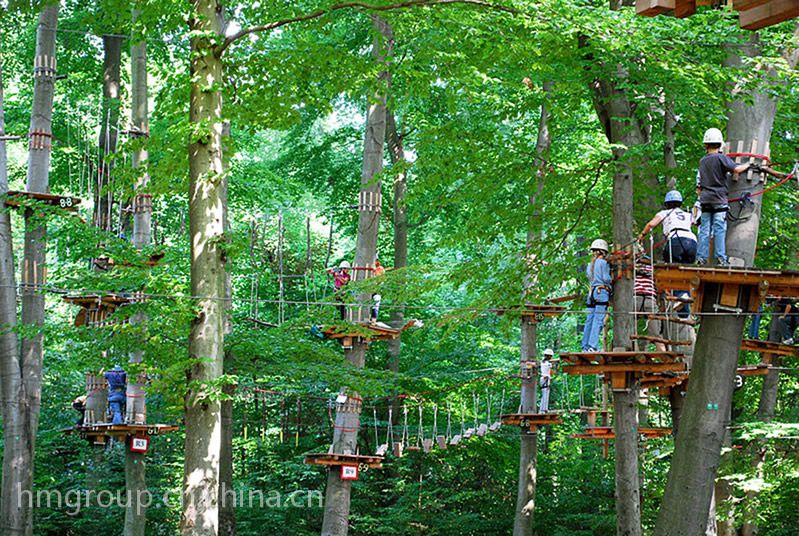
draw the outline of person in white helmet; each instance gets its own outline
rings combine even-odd
[[[541,398],[539,410],[539,413],[546,413],[549,409],[549,402],[551,385],[552,367],[552,358],[554,355],[554,351],[548,348],[543,351],[543,358],[540,364],[540,375],[539,382],[541,389]]]
[[[351,277],[348,270],[351,268],[349,261],[343,260],[338,267],[335,267],[327,269],[328,273],[332,274],[334,279],[334,287],[335,291],[334,298],[336,302],[344,302],[343,290],[350,281]],[[341,321],[346,319],[346,306],[342,305],[338,306]]]
[[[603,326],[612,290],[613,283],[609,264],[605,258],[608,252],[608,243],[604,240],[598,239],[593,241],[590,248],[592,252],[592,259],[586,270],[587,275],[590,286],[589,295],[587,300],[588,312],[581,345],[582,352],[598,352],[600,334]]]
[[[664,208],[655,215],[645,226],[638,237],[638,241],[642,242],[644,237],[658,225],[662,225],[664,234],[667,242],[663,251],[663,260],[668,263],[679,263],[692,264],[696,261],[697,243],[697,238],[691,229],[691,213],[682,209],[683,198],[680,192],[675,189],[667,193],[664,200]]]
[[[748,163],[738,165],[728,156],[721,152],[723,144],[723,136],[720,130],[715,128],[710,128],[705,133],[703,140],[706,154],[699,163],[699,181],[700,201],[702,213],[700,218],[699,237],[696,264],[706,264],[709,256],[709,243],[712,229],[715,247],[715,254],[718,264],[722,266],[728,265],[728,259],[726,253],[726,240],[728,200],[727,173],[743,173],[752,166]]]

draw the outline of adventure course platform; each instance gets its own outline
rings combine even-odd
[[[340,325],[322,326],[318,327],[326,338],[340,340],[345,349],[351,347],[354,340],[359,339],[369,342],[376,340],[392,340],[399,337],[401,330],[368,322],[362,323]]]
[[[603,409],[595,407],[581,406],[578,408],[569,410],[570,413],[585,414],[588,427],[596,427],[599,419],[609,418],[610,412],[608,409]]]
[[[743,339],[741,346],[741,350],[755,352],[767,355],[792,356],[799,356],[799,347],[791,345],[787,345],[776,342],[753,339]]]
[[[731,0],[732,8],[739,12],[739,24],[742,29],[756,30],[783,22],[799,16],[799,4],[794,0]],[[696,14],[698,6],[713,6],[714,0],[636,0],[635,7],[637,15],[651,17],[666,14],[682,19]],[[718,0],[714,4],[718,5]]]
[[[768,374],[770,368],[771,368],[769,364],[765,363],[760,364],[739,366],[736,370],[736,374],[743,376],[763,376]]]
[[[127,261],[116,262],[113,258],[106,256],[101,256],[94,259],[93,260],[94,265],[99,269],[105,271],[115,267],[140,268],[151,268],[157,266],[164,257],[165,253],[161,252],[151,254],[148,258],[141,262],[136,263]]]
[[[308,465],[327,466],[337,466],[352,465],[361,467],[363,466],[371,468],[381,468],[384,458],[380,456],[327,453],[313,453],[305,455],[304,464]]]
[[[77,205],[81,203],[81,199],[69,196],[62,196],[46,193],[42,193],[18,191],[10,191],[6,193],[6,198],[5,203],[7,207],[18,208],[25,204],[23,200],[30,200],[42,203],[69,211],[78,211]]]
[[[648,375],[644,375],[639,379],[641,389],[652,389],[667,390],[661,393],[666,395],[668,389],[682,384],[688,380],[689,372],[669,372],[667,373],[657,373]]]
[[[622,351],[609,351],[607,352],[577,352],[560,354],[561,360],[567,364],[562,367],[563,373],[573,375],[589,375],[602,374],[609,378],[612,389],[625,389],[629,387],[629,373],[639,376],[645,373],[680,372],[687,370],[687,364],[681,360],[683,355],[676,352]]]
[[[498,309],[496,310],[496,314],[501,316],[506,313],[510,315],[518,315],[537,322],[549,318],[558,317],[566,312],[566,307],[562,306],[546,304],[526,304],[523,306],[514,306]]]
[[[732,267],[715,267],[669,264],[656,264],[654,268],[654,277],[657,288],[664,291],[675,290],[688,291],[694,300],[694,312],[701,311],[707,284],[718,284],[719,292],[713,296],[714,302],[713,306],[716,311],[729,313],[756,312],[767,296],[799,298],[799,272],[793,272]],[[749,299],[746,311],[741,308],[739,298],[748,294]]]
[[[501,424],[507,426],[516,426],[522,428],[526,428],[531,432],[536,431],[539,426],[559,424],[563,424],[560,414],[553,412],[548,413],[530,413],[504,414],[500,416]]]
[[[61,431],[67,435],[76,434],[80,437],[91,441],[95,444],[101,445],[106,443],[108,438],[118,439],[128,437],[134,437],[155,436],[176,431],[180,428],[176,425],[158,424],[122,424],[116,425],[109,423],[98,423],[98,424],[75,426]]]
[[[585,428],[582,433],[574,434],[570,437],[577,439],[586,439],[609,440],[615,439],[615,433],[612,426],[596,426]],[[659,438],[666,437],[672,434],[672,428],[668,427],[639,427],[637,430],[638,435],[646,439]]]
[[[107,324],[106,319],[118,309],[126,305],[133,303],[139,303],[143,301],[141,293],[125,294],[113,294],[99,295],[95,294],[85,295],[69,295],[63,297],[63,301],[81,307],[81,310],[75,318],[74,325],[77,327],[85,325],[98,326],[102,326]]]

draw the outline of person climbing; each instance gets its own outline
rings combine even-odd
[[[714,236],[715,256],[720,266],[728,266],[729,262],[726,253],[727,212],[729,208],[727,180],[727,173],[743,173],[752,168],[759,170],[758,166],[747,163],[738,165],[728,156],[721,152],[723,145],[723,136],[720,130],[715,128],[710,128],[705,133],[703,139],[706,154],[700,161],[699,166],[701,215],[700,222],[696,264],[702,265],[706,264],[709,256],[709,246],[711,230]]]
[[[589,294],[587,301],[588,313],[581,344],[582,352],[598,352],[600,334],[603,326],[612,291],[612,280],[610,266],[605,258],[608,252],[608,243],[602,239],[596,239],[592,243],[590,248],[593,256],[592,262],[585,268],[590,287]]]
[[[373,270],[374,277],[378,277],[382,276],[385,272],[385,267],[380,263],[379,258],[376,258],[375,261],[374,272]]]
[[[554,351],[548,347],[543,353],[543,358],[540,364],[540,377],[539,381],[541,389],[541,399],[539,413],[547,413],[549,409],[549,402],[551,385],[552,367],[552,358],[554,355]]]
[[[799,313],[796,312],[796,301],[782,297],[775,304],[775,313],[779,313],[778,322],[782,343],[788,345],[794,345],[794,334],[799,324]]]
[[[351,267],[349,262],[345,260],[342,260],[338,267],[331,268],[326,271],[334,276],[334,300],[337,302],[341,302],[342,304],[338,306],[341,321],[346,319],[346,306],[342,303],[344,302],[343,289],[350,282],[351,278],[349,271]]]
[[[657,299],[657,292],[653,277],[653,270],[650,257],[645,254],[639,254],[636,258],[634,285],[635,305],[635,312],[647,315],[655,314],[658,312]],[[648,335],[652,337],[662,337],[661,321],[657,320],[648,319],[646,323],[646,330]],[[666,351],[665,344],[655,341],[656,351]]]
[[[117,425],[124,424],[124,419],[126,399],[127,375],[121,366],[117,365],[111,370],[105,373],[104,376],[108,384],[108,400],[109,410],[112,416],[112,424]]]
[[[373,324],[377,323],[379,314],[380,305],[382,298],[380,294],[374,293],[372,296],[373,304],[370,308],[370,322]]]
[[[662,225],[667,242],[663,252],[663,260],[668,263],[679,263],[692,264],[696,261],[697,243],[696,235],[691,231],[691,223],[692,217],[690,213],[682,209],[683,198],[680,192],[676,190],[671,190],[665,195],[664,204],[664,209],[658,212],[645,226],[638,237],[638,242],[643,242],[643,238],[658,225]]]
[[[75,424],[77,426],[83,426],[85,421],[86,404],[87,396],[85,395],[81,395],[74,399],[72,403],[72,408],[81,414]]]

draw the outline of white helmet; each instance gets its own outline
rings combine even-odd
[[[607,253],[609,249],[608,244],[605,240],[601,239],[595,239],[591,244],[590,249],[593,250],[599,250],[603,251]]]
[[[382,299],[381,295],[376,293],[372,295],[372,299],[376,302],[380,302]]]
[[[719,129],[715,128],[710,128],[704,133],[703,144],[724,144],[723,134]]]
[[[343,269],[347,269],[351,268],[351,266],[349,262],[345,260],[344,260],[340,262],[339,268]]]
[[[554,351],[550,348],[548,348],[544,350],[543,354],[545,357],[547,356],[551,357],[554,356]]]

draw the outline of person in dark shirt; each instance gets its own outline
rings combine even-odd
[[[777,318],[780,329],[780,333],[783,344],[790,345],[794,345],[794,333],[799,325],[799,310],[797,310],[795,301],[787,298],[781,298],[775,303],[774,308],[775,314],[780,314]]]
[[[108,385],[108,402],[109,410],[112,416],[112,424],[117,425],[124,424],[124,419],[126,399],[127,376],[125,372],[121,367],[117,365],[112,370],[105,373],[104,376]]]
[[[696,264],[706,264],[709,256],[709,243],[712,229],[715,247],[715,255],[719,265],[724,266],[729,265],[726,253],[726,240],[728,201],[727,173],[741,173],[747,171],[750,167],[749,163],[738,165],[728,156],[722,153],[723,136],[720,130],[713,128],[706,130],[703,142],[707,154],[701,160],[699,166],[699,185],[700,201],[702,213],[700,221]]]

